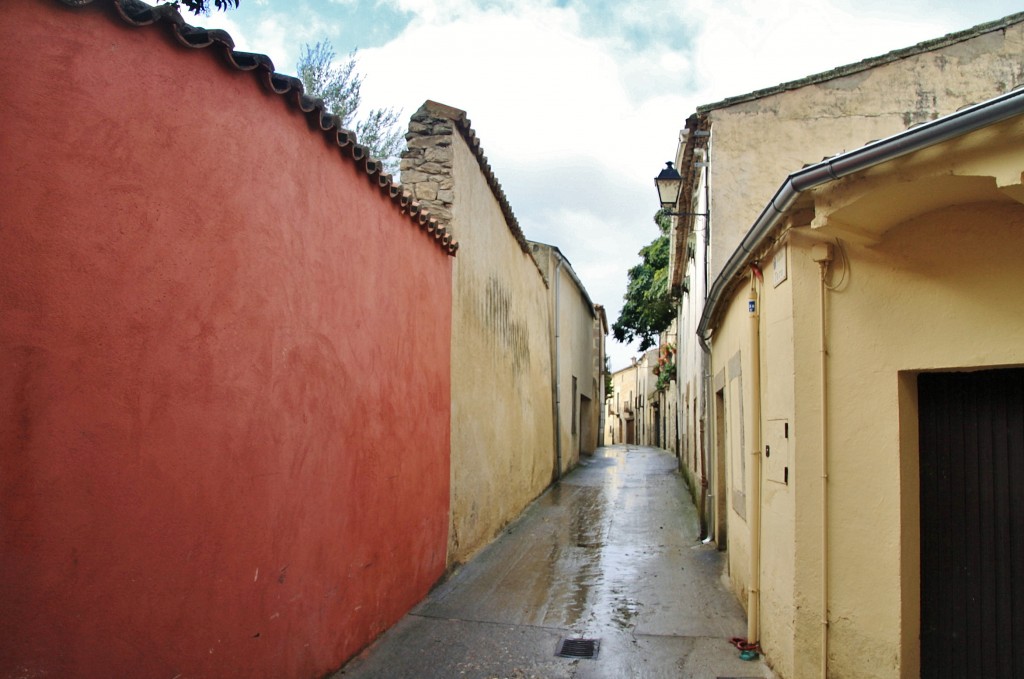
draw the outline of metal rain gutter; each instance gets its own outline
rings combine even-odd
[[[554,356],[553,377],[555,448],[556,458],[555,481],[562,479],[561,411],[560,350],[560,322],[560,272],[566,260],[560,256],[554,274],[554,314],[553,318]]]
[[[557,258],[559,262],[559,266],[564,263],[565,269],[587,303],[591,316],[596,319],[597,316],[596,307],[585,287],[574,270],[570,262],[557,246],[545,243],[539,241],[527,240],[528,244],[549,248]]]
[[[766,206],[729,259],[709,290],[697,331],[699,343],[706,353],[711,353],[708,330],[717,314],[719,304],[731,281],[744,270],[752,253],[761,248],[769,236],[801,193],[857,172],[1002,121],[1024,112],[1024,87],[943,117],[914,127],[887,138],[807,167],[789,175]]]

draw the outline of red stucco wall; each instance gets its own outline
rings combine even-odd
[[[76,11],[49,0],[4,0],[0,60],[8,74],[0,101],[0,585],[0,677],[318,677],[343,663],[419,600],[443,572],[447,537],[451,259],[293,109],[209,51],[182,48],[159,27],[128,27],[102,1]]]

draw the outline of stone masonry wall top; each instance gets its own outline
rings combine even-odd
[[[454,201],[454,187],[452,175],[452,154],[450,135],[457,130],[476,158],[482,172],[501,210],[510,231],[524,253],[530,254],[531,250],[500,184],[491,168],[465,111],[436,102],[427,100],[412,117],[406,138],[408,146],[401,163],[402,183],[418,203],[428,207],[432,216],[436,217],[443,229],[452,219],[451,207]]]

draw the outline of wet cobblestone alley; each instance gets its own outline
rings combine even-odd
[[[600,449],[530,506],[501,536],[455,573],[360,656],[334,675],[333,679],[367,679],[373,677],[563,678],[662,677],[703,679],[770,676],[760,661],[742,661],[727,639],[746,634],[742,609],[722,583],[723,555],[699,541],[697,515],[673,456],[655,448],[619,445]],[[556,657],[561,638],[578,637],[598,640],[596,659]]]

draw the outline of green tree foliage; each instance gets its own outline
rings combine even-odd
[[[659,333],[667,329],[675,315],[675,307],[671,298],[668,281],[670,246],[669,236],[670,218],[662,209],[653,216],[661,234],[651,243],[640,250],[641,263],[629,269],[627,290],[619,317],[612,327],[615,339],[620,342],[628,342],[636,339],[640,340],[639,350],[643,351],[653,346]]]
[[[199,15],[209,15],[211,8],[211,4],[210,0],[175,0],[170,3],[177,7],[183,6],[194,14]],[[231,8],[237,8],[240,0],[213,0],[212,7],[218,10],[226,11]]]
[[[404,142],[403,132],[397,125],[401,112],[391,108],[373,109],[362,119],[356,120],[361,102],[361,87],[364,76],[357,71],[357,50],[352,50],[344,61],[336,63],[337,56],[330,42],[324,39],[314,45],[305,44],[297,66],[298,75],[307,93],[323,100],[327,110],[339,117],[344,127],[354,130],[360,143],[369,148],[373,156],[383,161],[386,172],[393,174],[397,171]]]

